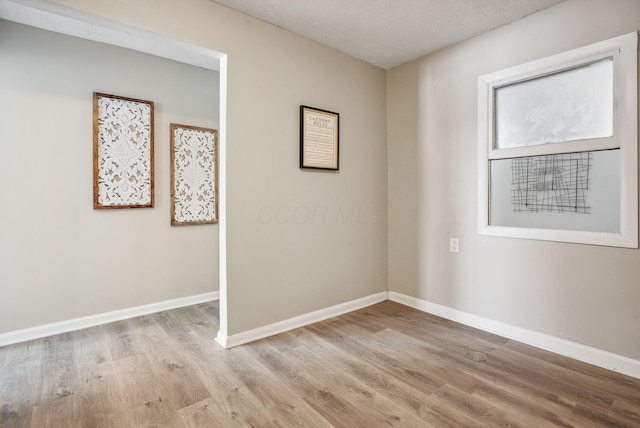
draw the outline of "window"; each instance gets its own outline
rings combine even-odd
[[[638,248],[637,122],[637,33],[626,35],[543,59],[479,77],[479,145],[478,232],[487,235]]]

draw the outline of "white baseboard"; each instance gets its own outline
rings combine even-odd
[[[121,320],[197,304],[213,301],[219,299],[219,292],[218,291],[174,299],[136,307],[83,317],[68,320],[0,334],[0,346],[12,344],[82,329]]]
[[[389,300],[444,318],[508,338],[593,365],[640,379],[640,361],[552,336],[503,323],[409,296],[400,293],[389,291]]]
[[[215,340],[225,348],[230,348],[241,345],[278,334],[321,321],[366,307],[387,300],[389,294],[385,291],[358,299],[333,306],[298,316],[261,327],[227,336],[220,331]]]
[[[375,294],[254,329],[227,336],[219,330],[216,341],[224,347],[230,348],[295,329],[376,304],[387,299],[422,311],[524,343],[600,367],[640,379],[640,361],[541,333],[503,323],[395,292],[391,291]],[[177,308],[218,300],[219,292],[212,292],[84,317],[44,325],[0,334],[0,346],[8,345],[86,328],[121,320]]]

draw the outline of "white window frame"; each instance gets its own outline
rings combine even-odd
[[[637,97],[638,85],[637,62],[638,34],[634,32],[625,35],[479,77],[478,82],[478,234],[485,235],[577,243],[632,248],[638,248],[638,112]],[[610,233],[494,226],[490,225],[490,164],[492,160],[566,153],[582,152],[609,149],[621,149],[620,180],[620,233]],[[608,58],[613,60],[613,137],[578,140],[556,143],[499,149],[495,140],[495,91],[502,87],[581,67]]]

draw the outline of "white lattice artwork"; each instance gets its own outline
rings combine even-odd
[[[216,192],[217,174],[217,131],[213,129],[201,128],[183,125],[171,124],[172,190],[172,225],[217,223],[217,196]]]
[[[153,207],[153,102],[95,93],[94,98],[94,208]]]

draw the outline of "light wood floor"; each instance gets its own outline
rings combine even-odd
[[[565,427],[620,426],[640,427],[640,381],[469,328],[388,301],[347,315],[231,350],[224,350],[213,341],[218,327],[218,308],[216,302],[151,315],[34,341],[0,348],[0,427],[14,427],[258,427],[476,427]],[[472,351],[486,354],[486,361],[474,362]]]

